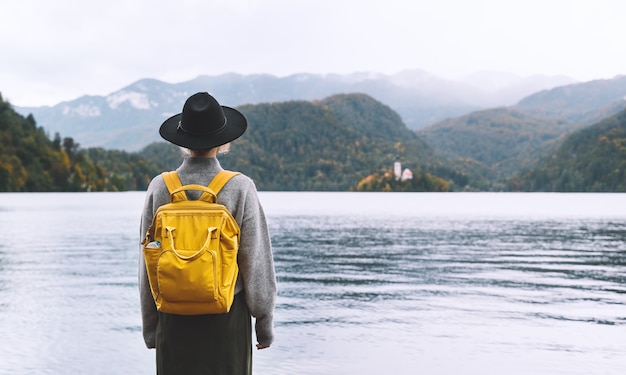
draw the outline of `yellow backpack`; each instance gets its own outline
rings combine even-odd
[[[238,274],[237,256],[239,244],[239,226],[227,208],[217,203],[217,195],[221,188],[238,172],[222,171],[217,174],[208,187],[200,185],[182,185],[177,173],[173,171],[162,174],[170,195],[170,202],[158,208],[143,243],[143,251],[151,290],[158,311],[182,315],[215,314],[228,312],[233,302],[235,285]],[[186,190],[198,190],[203,192],[199,200],[187,200]]]

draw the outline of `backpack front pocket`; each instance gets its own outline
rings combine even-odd
[[[201,249],[202,250],[167,250],[162,252],[159,258],[157,268],[157,280],[160,297],[167,301],[174,302],[212,302],[217,300],[216,289],[217,274],[215,269],[216,255],[214,251]]]

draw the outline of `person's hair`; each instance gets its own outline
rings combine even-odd
[[[181,150],[185,156],[204,157],[206,157],[213,149],[196,150],[192,150],[187,148],[180,147]],[[230,150],[230,142],[225,144],[217,147],[217,153],[220,154],[228,153]]]

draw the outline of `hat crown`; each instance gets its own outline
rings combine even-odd
[[[227,120],[222,107],[215,98],[205,92],[201,92],[193,95],[187,99],[184,105],[180,122],[177,130],[194,135],[204,136],[218,133],[223,130],[226,125]]]
[[[159,134],[166,140],[178,146],[196,150],[207,150],[230,142],[240,137],[247,130],[247,120],[243,114],[234,108],[223,106],[212,96],[206,92],[200,92],[191,96],[185,101],[182,112],[171,117],[164,121],[159,129]]]

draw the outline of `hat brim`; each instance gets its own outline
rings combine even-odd
[[[182,112],[165,120],[158,131],[162,138],[176,145],[194,150],[207,150],[229,143],[243,135],[247,128],[247,121],[244,115],[235,109],[226,106],[222,106],[227,121],[224,129],[217,133],[206,136],[193,135],[185,132],[179,129],[179,124],[182,116]]]

